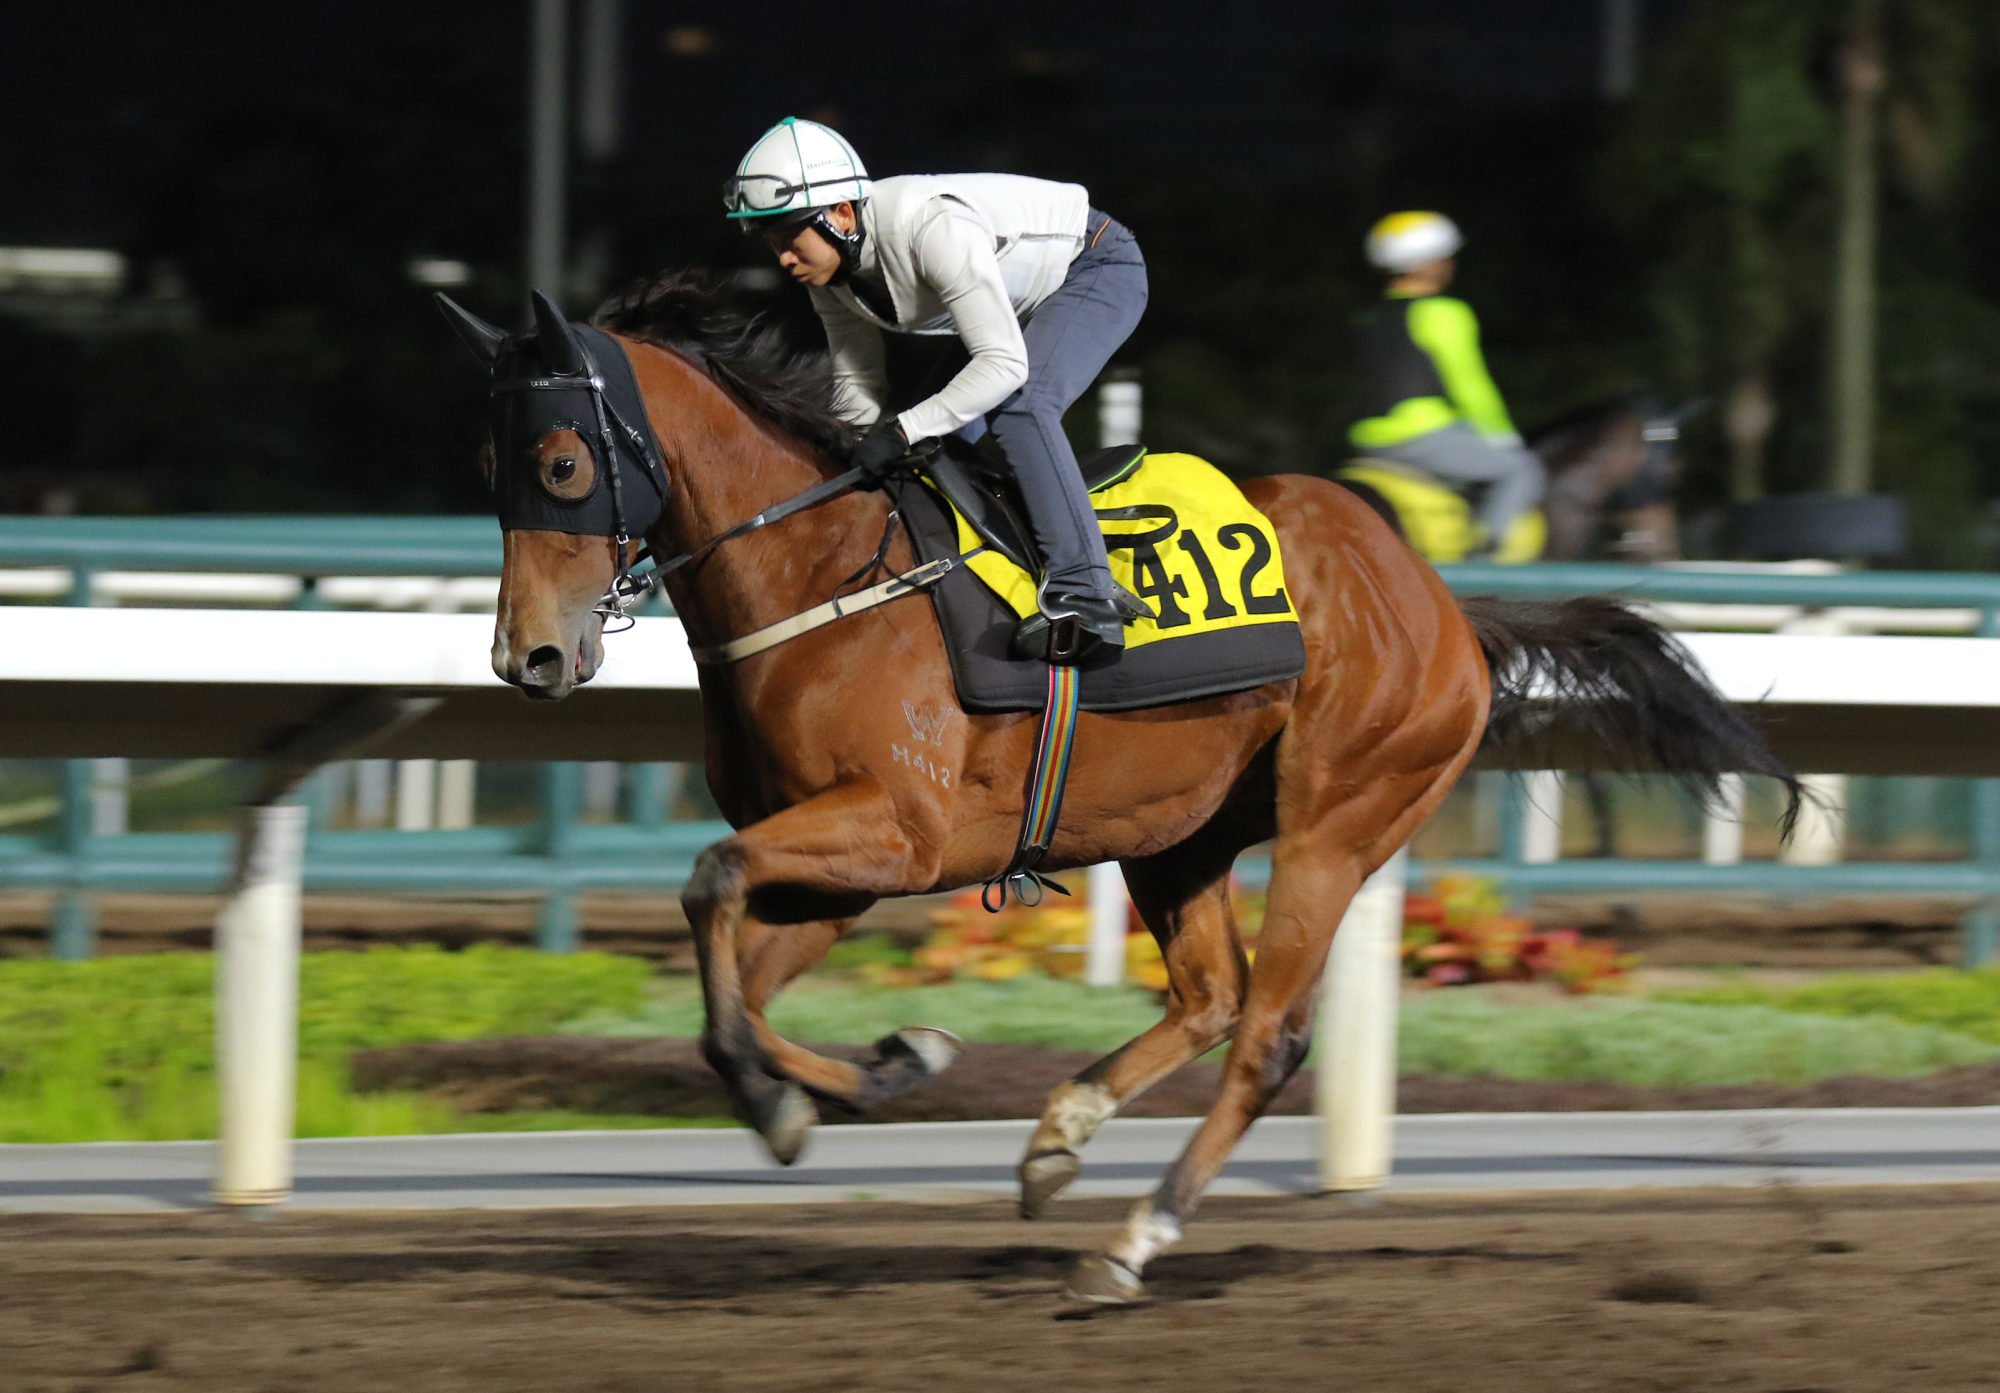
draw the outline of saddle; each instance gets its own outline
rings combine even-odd
[[[1282,558],[1275,531],[1225,475],[1197,457],[1121,448],[1091,453],[1082,461],[1115,581],[1148,603],[1153,614],[1127,627],[1127,643],[1115,663],[1083,665],[1079,673],[1081,708],[1087,711],[1129,710],[1245,689],[1297,676],[1304,664],[1303,640],[1283,582]],[[1011,490],[992,467],[961,448],[890,480],[887,491],[907,527],[918,566],[942,566],[941,580],[927,587],[940,624],[961,704],[968,711],[1042,710],[1047,706],[1050,664],[1015,651],[1015,627],[1036,612],[1039,596],[1032,547]]]
[[[922,472],[990,548],[1029,574],[1039,576],[1046,570],[1024,518],[1025,509],[1018,485],[1010,471],[990,460],[974,446],[956,437],[946,437],[934,453],[922,458]],[[1148,452],[1142,444],[1105,447],[1082,455],[1078,460],[1087,492],[1095,493],[1128,479],[1143,463]]]

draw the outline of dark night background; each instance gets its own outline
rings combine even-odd
[[[1214,6],[856,4],[794,8],[625,0],[619,149],[603,160],[572,156],[568,306],[580,317],[612,286],[668,266],[754,267],[763,253],[720,219],[719,185],[750,140],[788,112],[836,123],[876,174],[994,168],[1080,181],[1138,233],[1153,273],[1152,307],[1119,363],[1143,375],[1149,443],[1204,453],[1233,470],[1325,470],[1341,458],[1351,317],[1376,291],[1358,246],[1373,219],[1400,206],[1438,206],[1469,235],[1459,289],[1482,313],[1493,372],[1524,425],[1630,387],[1708,405],[1691,423],[1682,507],[1698,549],[1727,550],[1727,502],[1817,486],[1827,454],[1826,346],[1839,162],[1836,56],[1854,0],[1644,0],[1638,82],[1622,97],[1603,89],[1604,0],[1366,0]],[[0,245],[113,248],[128,258],[124,285],[88,311],[0,286],[0,393],[12,428],[0,466],[0,509],[462,511],[484,506],[470,456],[481,431],[482,385],[406,268],[418,256],[463,260],[473,279],[452,293],[497,320],[521,306],[528,13],[515,0],[412,0],[400,5],[39,6],[1,49]],[[1876,488],[1909,501],[1915,565],[1992,566],[2000,482],[2000,279],[1985,248],[2000,209],[2000,21],[1986,0],[1898,0],[1885,26]],[[746,289],[811,343],[812,320],[793,292]]]

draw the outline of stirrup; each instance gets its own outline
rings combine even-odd
[[[1085,627],[1080,618],[1074,614],[1057,615],[1037,614],[1018,621],[1009,644],[1012,656],[1064,666],[1073,666],[1106,643],[1100,635]]]
[[[1123,650],[1125,625],[1151,614],[1136,597],[1114,583],[1114,595],[1106,601],[1075,595],[1051,596],[1045,578],[1037,588],[1038,613],[1017,623],[1009,647],[1015,656],[1065,666],[1074,666],[1104,649]],[[1095,624],[1075,607],[1080,605],[1107,610]]]

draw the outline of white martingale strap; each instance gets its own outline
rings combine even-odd
[[[962,562],[963,557],[947,555],[860,591],[834,599],[738,638],[718,645],[691,646],[691,653],[697,663],[722,664],[739,661],[839,619],[924,590],[939,582]]]

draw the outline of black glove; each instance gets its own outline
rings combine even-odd
[[[895,417],[887,417],[874,424],[864,435],[850,458],[850,464],[863,472],[864,479],[871,483],[878,483],[889,477],[895,464],[908,454],[911,445]]]

